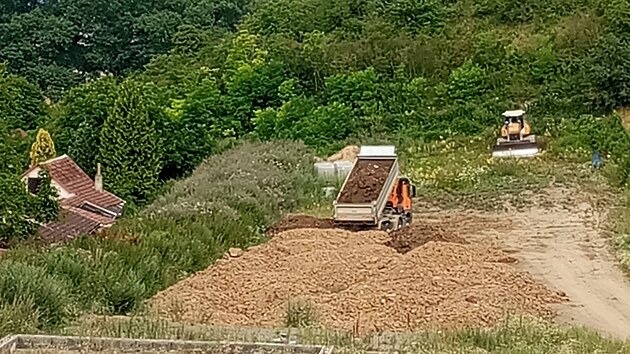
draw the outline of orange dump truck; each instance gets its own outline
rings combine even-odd
[[[339,193],[334,203],[334,221],[341,225],[351,225],[372,227],[387,231],[404,227],[412,222],[413,214],[413,204],[412,199],[415,195],[415,188],[407,178],[400,175],[398,160],[394,146],[362,146],[358,156],[345,180]]]

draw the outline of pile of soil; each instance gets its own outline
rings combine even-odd
[[[395,160],[359,160],[356,166],[352,171],[348,179],[344,189],[341,193],[338,202],[343,203],[371,203],[377,199],[386,181]]]
[[[502,252],[477,245],[446,242],[428,242],[402,255],[386,244],[390,239],[385,232],[350,232],[343,230],[302,229],[282,232],[265,244],[254,247],[237,258],[224,257],[208,268],[156,295],[149,303],[151,311],[171,320],[222,325],[269,327],[282,326],[287,303],[301,299],[312,303],[322,326],[350,331],[357,327],[360,335],[376,331],[404,331],[439,328],[456,328],[493,325],[508,313],[525,314],[549,318],[554,315],[548,304],[564,301],[564,297],[532,279],[528,273],[519,271],[509,264],[501,263],[505,256]]]
[[[268,236],[272,236],[285,231],[297,229],[331,229],[336,227],[333,220],[329,218],[319,218],[307,215],[295,214],[291,214],[274,224],[265,231]]]
[[[390,239],[385,245],[393,248],[399,253],[404,254],[429,242],[448,242],[462,244],[469,244],[466,240],[436,225],[432,225],[423,223],[416,222],[410,226],[389,233]]]
[[[358,146],[351,145],[347,146],[338,152],[328,157],[327,160],[329,162],[344,161],[348,161],[353,162],[357,157],[359,153],[360,149]]]

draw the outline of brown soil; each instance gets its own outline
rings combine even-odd
[[[433,223],[426,223],[419,221],[415,221],[412,225],[389,233],[389,240],[384,245],[393,248],[400,254],[404,254],[431,241],[438,242],[447,242],[463,244],[469,244],[466,240],[456,235],[452,230],[448,230]],[[300,229],[343,229],[347,231],[359,232],[368,230],[368,228],[335,225],[334,220],[327,218],[319,218],[307,215],[299,214],[290,214],[267,229],[266,234],[271,237],[286,231]],[[507,256],[505,263],[513,263],[508,261]]]
[[[492,241],[496,246],[509,251],[510,255],[518,259],[518,268],[526,271],[545,284],[562,290],[572,300],[555,307],[559,314],[556,320],[595,329],[605,334],[626,339],[630,337],[630,282],[609,251],[610,241],[607,221],[611,203],[605,188],[598,189],[597,195],[570,188],[555,187],[544,190],[545,195],[533,197],[528,201],[533,207],[523,210],[495,213],[452,211],[420,215],[416,217],[430,217],[458,227],[462,235],[476,242]],[[484,220],[496,220],[488,223]]]
[[[438,226],[421,223],[416,222],[412,225],[390,233],[389,235],[391,239],[384,245],[394,248],[399,253],[404,254],[429,242],[447,242],[463,244],[469,244],[466,240]]]
[[[516,270],[512,265],[499,262],[506,257],[502,252],[477,245],[442,242],[428,242],[403,255],[385,244],[391,240],[385,232],[350,232],[343,230],[323,230],[308,229],[283,232],[265,244],[254,247],[238,258],[224,257],[210,267],[156,295],[150,302],[151,310],[176,321],[216,324],[267,327],[282,326],[287,302],[303,298],[313,304],[321,324],[326,327],[350,330],[358,324],[360,334],[376,331],[403,331],[433,328],[455,328],[493,325],[508,313],[527,314],[549,318],[555,314],[548,305],[565,300],[562,296],[533,280],[528,273]]]
[[[394,160],[359,160],[348,179],[344,189],[341,193],[338,202],[343,203],[371,203],[377,199],[393,165]]]
[[[344,161],[354,161],[358,155],[361,149],[357,146],[351,145],[347,146],[343,149],[327,158],[328,163],[329,162]]]
[[[330,229],[335,227],[334,221],[330,219],[317,218],[312,216],[296,214],[292,214],[287,216],[267,229],[266,233],[269,237],[285,231],[297,229]]]

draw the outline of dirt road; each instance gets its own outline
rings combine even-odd
[[[438,211],[423,213],[417,217],[436,221],[443,225],[444,221],[460,230],[460,236],[494,244],[510,253],[520,261],[520,267],[528,271],[536,278],[556,290],[566,293],[571,302],[558,305],[558,321],[587,326],[620,338],[630,338],[630,284],[609,253],[607,241],[602,234],[601,226],[605,216],[593,209],[589,202],[563,189],[548,190],[548,196],[533,203],[540,205],[524,210],[498,213]]]

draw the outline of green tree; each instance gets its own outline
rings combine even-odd
[[[216,27],[229,30],[233,30],[246,12],[249,4],[248,0],[224,0],[220,1],[210,0],[199,0],[197,1],[191,1],[184,11],[184,22],[203,28],[209,28]]]
[[[356,131],[356,125],[353,116],[352,109],[344,104],[335,102],[326,106],[319,107],[313,111],[296,125],[296,137],[302,140],[305,144],[315,147],[325,146],[328,144],[342,141]]]
[[[165,152],[164,165],[161,175],[162,180],[180,177],[189,173],[205,158],[210,154],[216,138],[220,138],[224,136],[233,136],[235,129],[229,125],[232,121],[228,119],[223,119],[224,113],[221,103],[221,95],[214,80],[206,79],[186,99],[172,100],[171,107],[167,109],[167,121],[161,133],[164,140]]]
[[[596,87],[596,102],[597,106],[609,109],[623,106],[630,105],[630,40],[627,38],[621,38],[613,34],[608,34],[602,38],[593,49],[591,55],[587,61],[585,69],[590,78],[590,82]]]
[[[29,139],[23,131],[15,131],[11,132],[1,120],[0,122],[0,173],[7,173],[17,175],[21,174],[28,166],[29,163],[28,156],[30,145]]]
[[[484,94],[486,90],[485,71],[477,65],[472,63],[472,61],[467,61],[460,67],[454,70],[453,71],[450,76],[448,86],[448,95],[451,100],[458,103],[463,103],[469,100],[478,100],[480,95]]]
[[[109,110],[114,104],[116,98],[117,84],[115,78],[107,77],[74,88],[67,93],[60,105],[59,112],[55,118],[55,127],[54,133],[58,150],[67,153],[88,175],[94,175],[100,143],[100,132]]]
[[[149,85],[128,80],[120,85],[117,97],[101,131],[101,144],[99,150],[100,160],[103,165],[104,180],[107,188],[116,194],[124,198],[129,198],[135,202],[142,203],[147,201],[158,186],[158,179],[162,166],[163,149],[157,126],[162,117],[156,106],[156,100],[152,93],[155,89]]]
[[[377,73],[371,68],[365,70],[354,72],[347,74],[339,74],[326,78],[326,91],[329,103],[337,103],[352,110],[352,116],[356,118],[361,124],[356,128],[374,131],[383,127],[382,122],[378,117],[382,115],[385,97],[381,81]],[[333,112],[338,112],[340,106],[333,106],[337,107]]]
[[[301,96],[297,96],[292,98],[277,109],[269,108],[257,111],[254,119],[255,131],[258,136],[263,140],[286,139],[299,139],[303,138],[301,131],[303,122],[305,118],[312,114],[313,110],[318,106],[314,99]]]
[[[12,72],[21,75],[38,84],[49,95],[59,97],[64,89],[76,83],[82,76],[73,71],[73,40],[77,34],[77,28],[68,19],[41,8],[36,8],[31,11],[14,15],[6,23],[0,23],[0,48],[0,61],[7,61]]]
[[[222,97],[215,81],[211,79],[205,79],[200,84],[185,100],[181,100],[180,107],[178,114],[169,114],[169,121],[171,133],[164,135],[166,149],[165,153],[166,159],[162,177],[167,178],[179,177],[190,172],[205,158],[211,153],[215,140],[234,135],[239,126],[233,126],[234,120],[227,119],[222,103]]]
[[[42,169],[39,174],[40,182],[39,186],[34,199],[31,200],[30,211],[30,215],[33,215],[35,220],[41,223],[45,223],[57,220],[59,215],[59,206],[57,202],[58,193],[56,189],[52,184],[51,177],[46,169]]]
[[[38,87],[21,77],[7,73],[6,66],[0,63],[0,121],[4,122],[9,129],[20,128],[26,130],[30,130],[44,123],[46,119],[42,94]]]
[[[15,175],[7,174],[0,174],[0,246],[5,247],[15,240],[25,239],[35,234],[38,226],[28,220],[28,212],[30,208],[30,199],[25,186]]]
[[[24,183],[15,175],[0,172],[0,246],[6,247],[27,239],[33,237],[36,233],[40,223],[44,223],[57,220],[59,207],[56,201],[57,194],[56,189],[52,187],[50,178],[47,172],[43,170],[40,173],[41,180],[39,189],[35,195],[29,194]]]
[[[35,141],[31,147],[30,156],[31,161],[31,165],[36,165],[40,163],[56,157],[56,152],[55,148],[54,143],[49,133],[44,129],[39,129]]]
[[[397,26],[408,29],[411,33],[418,33],[422,31],[427,32],[433,32],[442,28],[446,17],[445,15],[446,9],[443,1],[433,0],[398,0],[391,2],[391,6],[384,6],[393,23]]]
[[[253,130],[252,119],[256,110],[268,107],[274,107],[280,104],[278,93],[278,88],[284,80],[284,69],[281,63],[270,61],[268,57],[268,53],[261,45],[259,37],[243,29],[233,40],[229,49],[225,64],[223,79],[226,91],[225,103],[228,111],[227,115],[234,121],[230,124],[235,126],[235,136],[240,136]]]

